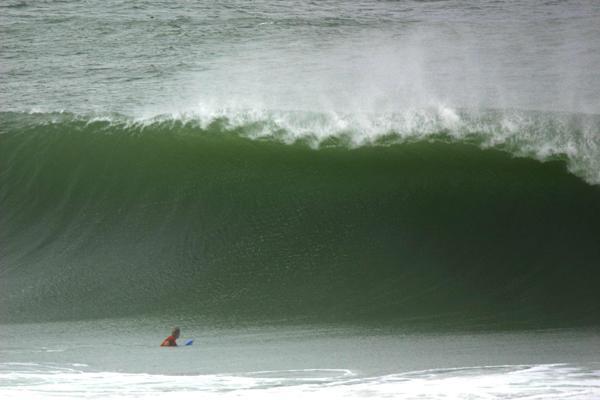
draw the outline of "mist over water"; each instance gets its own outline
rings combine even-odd
[[[280,109],[346,112],[394,112],[440,104],[454,108],[508,108],[595,113],[600,112],[600,43],[600,5],[594,1],[540,2],[456,1],[451,2],[325,1],[316,3],[259,1],[248,4],[241,2],[155,2],[151,4],[114,1],[95,4],[84,2],[39,2],[11,1],[3,3],[0,24],[2,30],[0,87],[3,93],[2,110],[23,111],[119,112],[134,116],[215,108]]]
[[[248,137],[278,137],[286,142],[309,140],[315,147],[330,137],[342,137],[353,146],[369,144],[391,134],[416,139],[445,132],[460,140],[474,133],[486,147],[503,146],[515,154],[545,160],[556,156],[568,158],[570,170],[590,183],[600,183],[600,125],[596,114],[600,113],[600,5],[593,1],[545,2],[400,2],[386,1],[297,3],[273,2],[170,2],[136,3],[115,0],[106,3],[9,1],[2,4],[0,58],[1,111],[66,112],[104,118],[124,117],[134,120],[173,119],[198,120],[203,127],[222,119],[232,128],[254,126]]]

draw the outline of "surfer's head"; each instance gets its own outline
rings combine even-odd
[[[172,331],[172,336],[176,338],[176,339],[179,338],[180,334],[180,328],[178,327],[174,327]]]

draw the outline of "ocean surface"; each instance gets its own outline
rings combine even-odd
[[[600,55],[600,3],[595,1],[223,1],[4,1],[0,1],[0,398],[213,398],[592,399],[600,397]],[[169,349],[157,347],[175,324],[182,328],[182,339],[195,338],[194,346]]]

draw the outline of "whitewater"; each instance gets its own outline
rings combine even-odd
[[[600,245],[600,4],[590,0],[557,2],[501,1],[225,1],[111,1],[103,2],[6,0],[0,3],[0,397],[5,398],[273,398],[592,399],[600,397]],[[193,346],[170,349],[157,347],[174,325],[182,327],[182,339],[195,338]]]

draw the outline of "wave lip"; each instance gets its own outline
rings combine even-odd
[[[189,115],[177,115],[176,118],[198,120],[204,129],[216,120],[223,121],[228,128],[241,129],[250,138],[275,138],[286,143],[305,142],[316,148],[325,145],[341,143],[351,147],[434,139],[442,137],[453,140],[477,143],[484,148],[499,148],[515,155],[544,160],[565,156],[572,171],[595,185],[600,182],[600,116],[564,113],[528,112],[513,110],[458,110],[440,105],[435,107],[406,110],[398,113],[362,114],[353,113],[349,114],[333,112],[323,113],[219,110]]]
[[[401,112],[367,113],[322,112],[219,108],[204,106],[189,111],[132,118],[117,114],[75,115],[68,113],[2,113],[1,119],[16,124],[11,129],[38,124],[73,124],[85,126],[94,124],[96,130],[110,130],[110,126],[129,134],[137,134],[148,128],[174,133],[185,131],[211,132],[217,134],[233,134],[256,140],[273,140],[288,144],[303,143],[315,149],[325,146],[344,146],[353,148],[376,145],[390,145],[408,141],[439,140],[466,142],[477,144],[483,148],[497,148],[520,157],[528,157],[543,161],[557,159],[565,159],[571,172],[594,184],[600,184],[600,116],[587,114],[509,110],[478,110],[456,109],[441,105],[432,107],[408,109]],[[102,129],[97,125],[104,123],[109,124]]]

